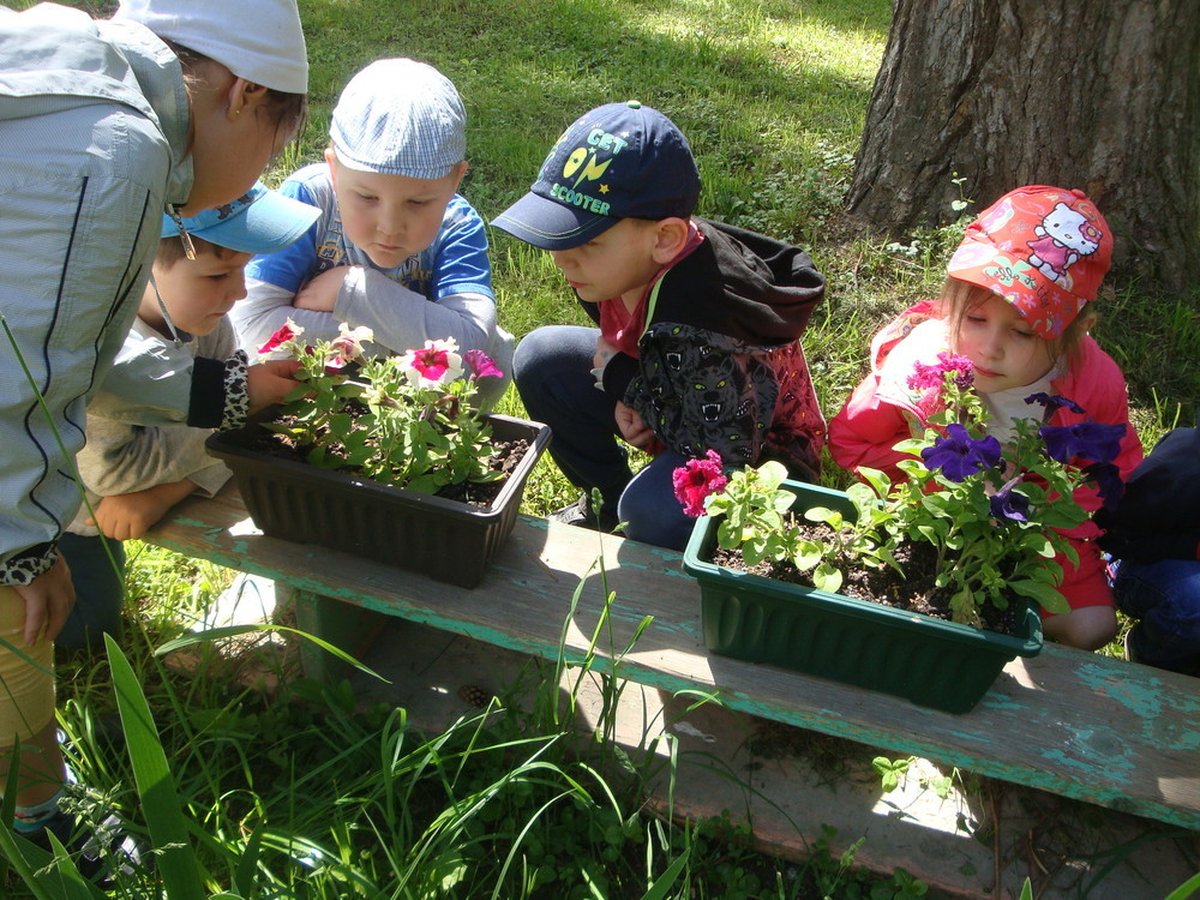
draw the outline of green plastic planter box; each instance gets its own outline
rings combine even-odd
[[[326,470],[252,449],[254,437],[262,428],[254,422],[241,429],[215,434],[207,440],[207,450],[229,465],[249,514],[265,535],[291,541],[318,544],[425,574],[437,580],[469,588],[478,585],[491,561],[513,529],[528,475],[551,439],[548,425],[499,415],[489,415],[494,438],[504,440],[527,438],[531,447],[511,474],[491,507],[486,508],[393,487],[343,472]]]
[[[684,557],[684,570],[697,579],[701,589],[703,631],[707,648],[718,654],[749,661],[772,664],[905,698],[915,703],[953,713],[969,712],[988,690],[1006,663],[1018,656],[1034,657],[1042,647],[1041,619],[1035,607],[1024,607],[1018,635],[1005,635],[857,599],[721,567],[710,561],[717,539],[717,518],[698,518]],[[826,506],[853,517],[855,509],[844,492],[788,481],[783,486],[800,496],[792,511],[799,513],[812,506]]]

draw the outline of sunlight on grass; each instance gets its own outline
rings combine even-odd
[[[557,694],[540,696],[532,710],[504,704],[464,715],[441,735],[421,734],[400,707],[364,707],[346,681],[332,686],[286,677],[276,694],[259,694],[203,668],[175,671],[152,651],[191,627],[235,576],[230,570],[129,541],[127,631],[120,646],[136,679],[124,677],[129,711],[143,693],[158,731],[138,730],[143,768],[162,769],[153,741],[159,741],[177,793],[155,811],[174,826],[184,821],[207,887],[249,897],[436,896],[912,896],[891,880],[877,893],[820,839],[802,867],[754,853],[747,828],[725,821],[679,824],[648,816],[640,807],[649,764],[644,758],[598,759],[594,740],[560,727]],[[321,160],[331,111],[342,85],[360,68],[380,56],[412,56],[437,66],[456,84],[468,109],[468,173],[461,191],[488,221],[527,190],[550,146],[572,119],[600,103],[634,98],[660,109],[680,125],[696,154],[704,185],[698,213],[794,241],[809,249],[830,286],[805,335],[805,349],[823,410],[832,416],[866,369],[868,345],[878,326],[914,300],[937,292],[961,228],[921,230],[894,244],[845,220],[840,211],[892,11],[885,0],[300,0],[311,60],[310,116],[306,130],[266,176],[275,185],[300,165]],[[1103,297],[1097,336],[1128,374],[1133,421],[1148,445],[1176,424],[1192,424],[1200,391],[1200,292],[1162,299],[1133,282]],[[60,659],[60,719],[74,768],[88,787],[80,805],[92,816],[113,808],[144,824],[134,770],[126,753],[107,659],[101,654]],[[547,254],[493,230],[491,256],[501,325],[519,337],[540,325],[589,322]],[[522,511],[541,516],[576,499],[577,493],[546,455],[527,484]],[[154,876],[143,873],[122,886],[124,896],[155,896]],[[523,417],[521,400],[511,387],[497,411]],[[822,481],[842,487],[850,476],[827,463]],[[9,875],[4,896],[28,897]]]

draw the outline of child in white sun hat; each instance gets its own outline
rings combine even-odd
[[[399,354],[433,339],[454,338],[460,351],[482,349],[506,375],[487,381],[480,397],[485,406],[493,404],[507,386],[513,338],[498,327],[484,221],[457,191],[466,171],[466,113],[456,87],[432,66],[409,59],[379,59],[352,77],[334,109],[324,162],[305,166],[281,185],[283,194],[320,207],[323,215],[300,241],[279,253],[257,257],[249,266],[249,299],[232,313],[243,347],[252,353],[291,318],[313,339],[337,337],[339,323],[371,327],[376,340],[368,352]]]
[[[250,189],[267,163],[293,135],[304,115],[308,80],[305,44],[295,0],[124,0],[111,20],[94,20],[81,11],[46,3],[20,13],[0,8],[0,252],[0,422],[10,439],[0,460],[0,483],[7,501],[0,517],[0,674],[6,688],[0,701],[0,779],[12,765],[10,750],[19,739],[22,757],[16,783],[16,829],[36,837],[55,821],[65,773],[55,734],[52,642],[75,600],[69,572],[57,549],[58,538],[81,504],[71,458],[84,444],[85,400],[103,381],[132,324],[149,272],[164,212],[186,217],[236,199]],[[168,410],[163,418],[181,421],[187,410]]]

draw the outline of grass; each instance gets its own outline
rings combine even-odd
[[[398,707],[361,710],[347,687],[292,680],[273,699],[238,688],[220,677],[172,673],[154,651],[183,631],[229,580],[231,573],[136,544],[129,564],[130,630],[112,656],[64,658],[60,667],[60,722],[71,741],[71,762],[89,789],[77,802],[84,813],[115,807],[145,834],[187,836],[159,849],[160,870],[199,871],[197,891],[251,897],[553,896],[674,897],[916,896],[921,888],[900,873],[880,885],[865,879],[818,841],[807,864],[796,866],[756,855],[744,829],[723,821],[678,825],[645,816],[638,807],[650,757],[622,760],[621,775],[564,726],[558,698],[463,717],[443,734],[421,735]],[[302,162],[319,160],[335,96],[355,71],[380,56],[408,55],[433,63],[455,82],[467,104],[470,171],[462,191],[488,220],[525,192],[553,139],[580,113],[605,101],[635,98],[667,112],[689,137],[705,184],[699,213],[797,241],[810,249],[831,287],[806,336],[806,350],[823,408],[832,415],[864,371],[869,340],[880,324],[909,302],[935,292],[959,232],[952,227],[889,238],[843,219],[839,211],[891,15],[884,0],[300,0],[311,60],[311,112],[307,131],[267,177],[275,183]],[[1103,298],[1097,336],[1128,374],[1134,421],[1148,446],[1175,423],[1191,424],[1200,394],[1200,293],[1166,297],[1129,278]],[[542,323],[584,321],[547,255],[494,231],[492,257],[501,324],[519,336]],[[574,491],[548,461],[541,463],[527,490],[525,511],[541,514],[574,499]],[[162,890],[157,875],[134,874],[111,888],[112,896],[149,897]],[[137,695],[144,697],[155,730],[120,728],[117,715],[136,721]],[[4,896],[63,896],[40,892],[9,873]],[[510,391],[501,410],[521,414],[520,400]],[[123,745],[135,734],[140,774]],[[846,476],[828,465],[823,480],[842,484]],[[123,709],[118,713],[114,677],[120,682]]]

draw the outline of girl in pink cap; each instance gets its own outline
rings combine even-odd
[[[1102,215],[1082,192],[1038,185],[1019,188],[1003,196],[968,226],[963,242],[951,259],[941,296],[909,308],[874,337],[871,348],[871,369],[830,424],[829,445],[834,461],[847,470],[866,465],[902,479],[896,464],[909,456],[893,448],[926,425],[925,392],[907,384],[916,363],[935,364],[939,353],[948,351],[969,358],[974,368],[974,387],[989,410],[989,432],[1003,444],[1014,436],[1013,419],[1036,417],[1041,411],[1026,400],[1036,394],[1049,399],[1045,413],[1049,425],[1068,426],[1087,421],[1126,426],[1114,464],[1124,480],[1142,459],[1141,444],[1129,420],[1125,380],[1119,368],[1087,332],[1096,319],[1092,307],[1111,262],[1112,234]],[[1084,649],[1097,649],[1112,640],[1117,630],[1114,602],[1097,544],[1101,531],[1091,520],[1067,534],[1080,559],[1077,567],[1060,555],[1064,576],[1060,589],[1072,609],[1068,614],[1044,615],[1044,631],[1049,638]],[[1097,490],[1089,485],[1075,497],[1089,511],[1101,505]]]

